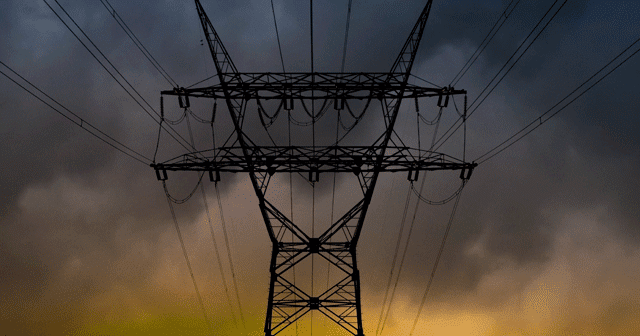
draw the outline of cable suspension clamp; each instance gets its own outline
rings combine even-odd
[[[472,166],[469,168],[465,167],[461,169],[460,175],[460,179],[465,180],[469,180],[471,175],[473,171],[473,167],[475,166],[475,163],[472,163]]]
[[[167,172],[165,169],[154,167],[155,168],[156,176],[159,181],[165,181],[168,179]]]
[[[448,105],[449,97],[449,93],[451,90],[451,88],[450,88],[444,87],[446,88],[443,88],[441,93],[439,94],[438,99],[437,106],[440,107],[447,107]]]
[[[220,175],[220,171],[218,170],[209,170],[208,172],[210,181],[213,182],[218,182],[221,180]]]
[[[180,87],[181,88],[174,88],[174,90],[178,95],[178,100],[180,108],[186,108],[190,107],[189,97],[184,88]]]

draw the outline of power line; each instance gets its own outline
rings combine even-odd
[[[349,0],[348,4],[347,17],[345,32],[345,36],[343,48],[343,52],[341,66],[341,72],[344,73],[346,56],[349,26],[350,24],[351,12],[352,0]],[[332,192],[331,210],[330,221],[329,225],[333,224],[335,204],[336,172],[333,173]],[[338,110],[338,115],[336,121],[336,142],[336,147],[339,141],[340,111]],[[327,288],[329,288],[330,268],[331,267],[327,267]],[[334,151],[334,155],[337,155],[337,146]]]
[[[227,254],[230,266],[234,288],[239,308],[240,317],[244,328],[246,328],[244,317],[237,284],[235,274],[235,270],[231,254],[229,242],[226,227],[226,222],[224,217],[220,194],[216,182],[215,187],[216,194],[220,217],[226,246]],[[195,148],[193,133],[190,122],[187,115],[186,119],[189,136],[191,141],[191,145]],[[206,205],[207,203],[206,195],[201,183],[199,182],[201,188],[203,201]],[[207,214],[209,214],[208,207],[207,205],[206,208]],[[212,238],[214,238],[213,233],[212,234]],[[200,178],[202,180],[202,174]],[[235,314],[234,316],[234,322],[235,320]],[[224,279],[225,283],[226,288],[226,282]],[[209,222],[211,221],[209,217]],[[215,245],[215,238],[214,243]],[[216,251],[217,253],[217,246]],[[213,115],[212,118],[213,121]],[[212,130],[213,133],[213,127]]]
[[[207,199],[203,184],[200,184],[200,187],[203,199],[208,222],[211,236],[217,261],[218,267],[220,271],[223,284],[223,286],[231,314],[236,328],[238,327],[237,321],[231,301],[222,263],[216,239],[215,238],[214,231]]]
[[[239,292],[235,273],[235,269],[233,265],[233,262],[230,249],[230,245],[229,241],[226,227],[226,223],[224,219],[220,194],[217,184],[214,184],[214,188],[216,193],[223,231],[227,253],[228,260],[229,260],[232,277],[233,284],[235,289],[236,299],[237,299],[240,313],[240,317],[244,327],[246,328],[243,312],[239,295]]]
[[[65,26],[83,46],[92,56],[107,72],[126,93],[157,123],[161,124],[134,96],[111,72],[104,64],[90,49],[70,27],[51,6],[46,0],[43,0],[45,3]],[[134,91],[158,117],[162,117],[158,113],[139,93],[126,79],[99,49],[88,36],[71,17],[59,3],[55,0],[62,10],[102,56]],[[185,144],[187,142],[179,133],[169,126],[169,128],[177,134],[175,135],[171,133],[161,125],[161,127],[166,130],[169,135],[181,145],[184,149],[189,150],[189,149]],[[180,138],[183,142],[177,139]]]
[[[445,244],[449,234],[453,221],[459,202],[462,193],[458,193],[449,219],[446,228],[437,256],[435,261],[424,293],[415,319],[411,330],[409,335],[412,336],[423,308],[436,272],[442,255],[444,250]],[[463,186],[464,184],[467,182],[463,182]]]
[[[345,36],[343,48],[342,62],[341,65],[341,72],[344,72],[345,67],[346,55],[348,36],[351,14],[352,0],[349,0],[348,5],[347,22],[346,20]]]
[[[523,128],[505,140],[476,159],[481,163],[485,162],[500,153],[514,144],[552,118],[562,111],[571,104],[603,80],[614,71],[624,64],[633,56],[640,52],[640,48],[635,51],[613,68],[601,77],[595,82],[572,99],[555,112],[545,119],[542,119],[575,93],[602,72],[636,44],[640,42],[640,38],[638,38],[629,46],[621,52],[604,66],[597,71],[590,77],[545,112],[528,124]]]
[[[282,67],[283,73],[286,72],[284,63],[282,50],[280,40],[277,24],[273,0],[271,0],[271,6],[274,22],[274,23],[276,34],[278,45],[279,53]]]
[[[170,76],[153,56],[146,48],[129,27],[126,23],[119,15],[109,2],[108,0],[100,0],[103,5],[110,13],[114,19],[133,42],[136,46],[149,61],[167,81],[168,83],[174,87],[178,87],[179,86],[175,80]]]
[[[442,86],[440,86],[434,83],[420,77],[416,75],[412,74],[409,74],[414,77],[415,77],[415,78],[432,85],[438,88],[442,88]]]
[[[452,80],[450,85],[455,86],[459,81],[466,73],[476,61],[501,28],[520,2],[522,0],[519,0],[511,9],[507,15],[508,10],[515,0],[511,0],[492,27],[478,47]],[[498,24],[500,24],[496,30],[494,30]]]
[[[313,74],[314,70],[314,55],[313,36],[313,0],[310,0],[310,41],[311,61],[311,71]]]
[[[553,15],[546,23],[525,49],[511,65],[498,81],[477,105],[472,112],[476,110],[493,91],[513,68],[535,42],[553,20],[559,12],[569,0],[565,0],[559,8],[555,12]],[[559,0],[556,0],[549,8],[545,14],[522,42],[516,50],[512,55],[505,63],[502,67],[469,106],[469,107],[473,107],[478,100],[482,95],[489,87],[498,76],[500,72],[504,69],[511,60],[518,52],[540,24],[541,24],[551,10]]]
[[[529,49],[556,16],[566,3],[569,0],[565,0],[543,27],[512,64],[497,82],[492,87],[488,93],[482,97],[483,93],[488,89],[513,58],[517,55],[520,50],[529,39],[536,29],[544,20],[559,0],[556,0],[549,8],[547,11],[517,48],[485,87],[469,106],[470,107],[475,107],[468,113],[467,118],[471,116],[495,89]],[[461,127],[463,123],[458,123],[463,119],[460,116],[435,143],[440,143],[435,147],[435,151],[439,148]],[[480,98],[481,96],[482,98],[476,106],[475,104]]]
[[[173,221],[180,243],[182,250],[192,281],[202,313],[209,329],[211,333],[213,333],[213,329],[209,320],[207,316],[203,301],[199,290],[196,281],[193,271],[184,242],[174,210],[173,203],[169,195],[166,185],[166,181],[162,181],[164,190],[166,195],[170,210]]]
[[[30,90],[19,83],[0,69],[0,73],[3,75],[15,84],[52,109],[70,121],[105,143],[124,154],[141,163],[147,165],[152,162],[151,159],[125,145],[99,129],[76,114],[44,92],[4,63],[1,60],[0,63],[39,92],[79,120],[75,120],[47,102]],[[85,125],[89,127],[89,130]]]
[[[410,201],[411,191],[408,189],[403,212],[402,218],[400,224],[400,228],[396,244],[390,272],[387,284],[379,318],[378,323],[376,330],[376,336],[381,332],[380,328],[382,324],[385,307],[387,300],[393,277],[394,271],[401,242],[405,224],[406,220],[407,213]],[[387,309],[387,314],[390,309],[390,303]]]

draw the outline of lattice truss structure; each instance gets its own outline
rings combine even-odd
[[[357,265],[356,248],[379,175],[383,172],[408,172],[409,180],[416,180],[418,171],[459,170],[463,179],[467,179],[476,165],[439,153],[406,147],[391,146],[390,142],[400,107],[403,98],[437,97],[439,106],[444,106],[451,95],[467,93],[450,87],[432,88],[409,84],[408,80],[433,1],[428,1],[389,73],[239,73],[200,3],[196,0],[196,7],[217,72],[219,84],[206,87],[163,91],[162,95],[178,96],[180,107],[188,107],[190,97],[218,98],[224,100],[230,113],[236,138],[233,146],[188,153],[166,162],[153,164],[158,179],[167,179],[167,171],[196,171],[208,173],[212,181],[219,181],[221,172],[245,172],[249,175],[272,246],[268,303],[264,332],[268,336],[280,333],[310,311],[317,310],[353,335],[364,335],[361,310],[360,277]],[[364,146],[260,146],[255,144],[243,129],[247,102],[267,99],[280,100],[280,108],[291,110],[296,100],[318,100],[333,101],[335,110],[343,109],[349,99],[377,99],[381,101],[386,129],[371,145]],[[313,236],[303,230],[265,197],[271,178],[275,173],[293,173],[307,175],[310,183],[317,182],[321,173],[349,173],[357,176],[362,192],[361,199],[318,236]],[[343,276],[325,291],[314,296],[295,285],[291,277],[293,267],[312,255],[317,255],[325,260]]]

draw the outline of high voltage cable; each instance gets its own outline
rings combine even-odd
[[[282,69],[284,74],[286,72],[281,45],[275,12],[273,0],[271,0],[271,5],[275,28],[278,46]],[[290,220],[293,221],[293,199],[292,178],[292,174],[290,171],[289,176],[289,185],[290,207]],[[291,148],[291,109],[288,112],[288,144]],[[294,287],[296,283],[295,270],[295,264],[292,271],[293,273],[293,281]],[[267,128],[265,127],[268,135],[274,145],[275,145],[275,142],[271,136]],[[298,335],[298,322],[296,319],[296,335]],[[298,300],[297,295],[295,295],[295,299]],[[293,231],[292,233],[292,242],[293,240]]]
[[[313,33],[313,0],[310,0],[310,38],[311,60],[312,86],[313,85],[314,79],[313,73],[314,71],[314,56]],[[311,237],[314,237],[315,219],[315,182],[312,182],[312,216],[311,221],[312,230]],[[313,100],[311,101],[312,115],[312,144],[314,155],[315,157],[315,126],[316,122],[315,115],[315,104]],[[311,256],[311,294],[313,297],[314,287],[314,253]],[[313,336],[313,310],[311,310],[310,327],[310,335]],[[314,94],[314,91],[310,92],[313,99]],[[301,104],[303,101],[301,99]]]
[[[152,162],[152,160],[127,146],[99,129],[76,114],[44,92],[29,81],[16,72],[2,61],[0,63],[31,86],[77,119],[75,120],[66,114],[50,104],[30,90],[19,83],[0,69],[0,73],[3,75],[15,84],[52,109],[73,123],[105,143],[124,154],[141,163],[147,165]],[[89,128],[85,127],[86,124]],[[106,139],[102,137],[103,135]]]
[[[635,51],[627,57],[612,69],[602,76],[597,81],[581,92],[575,97],[564,105],[558,110],[545,119],[543,120],[544,117],[575,93],[608,67],[636,44],[640,41],[640,37],[634,41],[634,42],[601,68],[585,81],[546,111],[523,128],[476,159],[481,163],[485,162],[514,144],[565,109],[567,107],[612,73],[640,51],[640,48]],[[501,148],[500,150],[492,154],[490,154],[498,149]],[[527,132],[517,137],[517,136],[526,131]],[[536,125],[530,129],[529,129],[532,125]],[[512,142],[511,140],[515,138]],[[506,144],[506,146],[501,147]]]
[[[396,292],[404,262],[409,245],[415,222],[421,200],[420,197],[416,200],[416,204],[414,209],[412,218],[404,248],[404,249],[398,269],[398,273],[389,301],[387,312],[381,324],[379,333],[381,334],[386,324]],[[438,119],[434,132],[429,150],[427,151],[433,151],[436,141],[436,137],[440,123],[440,119]],[[421,183],[420,190],[417,194],[418,196],[422,194],[426,180],[426,176],[424,176]],[[397,252],[395,253],[393,263],[394,265],[397,257]],[[409,198],[404,208],[408,207]],[[411,189],[413,189],[413,184],[408,191],[410,193]],[[403,223],[406,214],[403,214]],[[404,226],[404,223],[401,225]]]
[[[512,63],[508,70],[506,71],[498,81],[477,105],[472,112],[476,110],[493,91],[500,83],[505,77],[512,69],[535,42],[553,20],[559,12],[569,0],[565,0],[559,8],[555,12],[553,15],[542,28],[516,60]],[[485,91],[497,77],[499,74],[506,66],[517,53],[524,44],[534,32],[535,30],[542,22],[559,0],[556,0],[549,8],[545,14],[536,25],[529,34],[521,43],[511,57],[507,60],[503,66],[496,74],[469,106],[472,108]]]
[[[459,71],[453,79],[449,85],[455,86],[459,81],[466,73],[476,61],[504,24],[508,18],[515,9],[521,0],[519,0],[511,9],[507,15],[508,10],[515,0],[511,0],[511,2],[507,5],[502,13],[491,29],[477,48],[461,69]],[[501,23],[495,31],[494,30],[499,23]]]
[[[349,0],[348,5],[346,25],[345,32],[345,37],[343,47],[343,52],[341,66],[341,72],[344,73],[345,68],[346,54],[348,38],[348,34],[350,23],[351,14],[352,0]],[[335,200],[336,174],[335,171],[333,174],[332,193],[331,213],[330,218],[330,225],[332,225],[334,216]],[[338,145],[339,137],[340,115],[340,110],[338,110],[338,115],[336,121],[336,146]],[[327,267],[327,287],[329,287],[330,267]],[[337,155],[337,146],[334,151],[334,155]]]
[[[226,227],[226,223],[224,219],[220,194],[217,184],[214,184],[214,187],[216,194],[221,220],[227,253],[228,260],[229,260],[232,277],[233,284],[235,289],[236,298],[238,302],[240,316],[244,329],[246,326],[239,294],[237,282],[231,254],[228,236]]]
[[[440,261],[440,259],[443,253],[446,241],[448,237],[453,221],[461,196],[461,192],[458,193],[444,233],[442,241],[435,261],[424,293],[415,319],[411,330],[409,335],[412,336],[423,308],[431,286]]]
[[[542,18],[538,22],[509,58],[476,98],[468,107],[475,107],[468,113],[467,118],[471,116],[494,90],[511,70],[512,70],[515,65],[524,55],[556,16],[566,3],[569,0],[565,0],[543,27],[523,51],[491,89],[476,106],[475,104],[510,62],[517,54],[524,44],[535,31],[537,27],[541,24],[559,0],[556,0],[549,8]],[[438,145],[435,147],[435,151],[439,148],[461,127],[462,123],[457,123],[463,119],[460,116],[437,141]]]
[[[346,20],[345,36],[343,48],[342,62],[341,65],[341,72],[344,73],[346,57],[347,44],[348,40],[348,36],[350,21],[351,16],[352,0],[349,0],[348,5],[347,22]]]
[[[218,265],[221,275],[223,286],[229,307],[234,323],[237,329],[238,327],[237,320],[235,315],[228,288],[226,280],[223,269],[222,261],[220,256],[218,247],[217,242],[215,238],[213,225],[211,219],[210,212],[206,195],[203,184],[200,184],[201,191],[203,199],[208,222],[211,236],[213,243],[217,261]]]
[[[175,213],[172,200],[170,199],[168,191],[166,185],[166,181],[162,181],[164,190],[166,195],[175,228],[181,245],[182,250],[192,281],[202,313],[209,329],[211,333],[213,333],[213,329],[209,320],[207,316],[202,297],[198,288],[191,264],[188,255],[181,232],[179,226]]]
[[[274,23],[276,34],[278,45],[279,53],[282,67],[283,73],[286,72],[283,57],[278,29],[277,24],[274,6],[273,0],[271,0],[271,6],[274,22]]]
[[[100,0],[103,5],[110,13],[114,19],[133,42],[136,46],[149,61],[167,81],[171,86],[178,87],[177,82],[169,75],[142,43],[119,15],[109,2],[108,0]]]
[[[415,78],[425,82],[434,86],[438,88],[442,88],[442,86],[440,86],[434,83],[420,77],[416,75],[412,74],[409,74],[414,77],[415,77]]]
[[[381,332],[380,329],[382,323],[382,319],[384,315],[385,307],[387,300],[392,281],[398,254],[404,228],[406,222],[406,218],[412,190],[408,189],[403,212],[402,218],[400,224],[400,228],[392,261],[391,271],[388,279],[384,297],[380,314],[376,331],[376,336]],[[386,309],[390,310],[390,306]]]
[[[227,256],[229,261],[235,293],[237,298],[240,316],[244,328],[246,328],[244,317],[237,284],[235,274],[235,269],[233,264],[227,232],[226,226],[226,222],[224,218],[222,205],[219,190],[216,182],[214,186],[216,193],[217,200],[221,222],[222,225],[225,242],[227,252]],[[188,131],[190,138],[192,147],[195,147],[193,133],[189,120],[188,115],[186,118]],[[202,192],[203,202],[207,203],[206,196],[203,188],[201,183],[199,182]],[[208,205],[206,209],[208,215],[209,214]],[[202,174],[199,178],[202,179]],[[226,286],[226,280],[225,282],[225,288]],[[234,322],[235,320],[235,314],[234,316]],[[212,233],[212,238],[214,237]],[[215,245],[215,239],[214,242]],[[217,246],[216,249],[217,252]]]
[[[107,72],[116,82],[156,123],[161,124],[134,96],[108,69],[104,64],[89,48],[71,28],[50,5],[47,0],[43,0],[45,3],[65,26],[92,56]],[[117,69],[84,32],[70,16],[62,6],[55,0],[62,10],[103,57],[122,78],[159,118],[160,116],[158,113],[138,92]],[[164,126],[163,129],[186,150],[190,150],[185,144],[187,142],[179,133],[169,126],[170,129],[174,131],[176,135],[170,133]],[[183,142],[177,139],[181,138]]]

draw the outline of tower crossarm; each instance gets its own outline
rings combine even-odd
[[[439,88],[415,85],[403,82],[404,74],[392,73],[316,73],[232,73],[222,74],[225,79],[225,84],[217,84],[206,87],[168,90],[160,92],[164,95],[169,95],[227,99],[226,93],[230,98],[247,100],[256,99],[308,99],[312,100],[331,99],[366,99],[370,98],[385,99],[399,98],[403,88],[402,98],[430,97],[448,95],[465,94],[466,90],[458,90],[448,87]]]
[[[223,147],[213,150],[196,152],[185,154],[165,162],[152,165],[157,171],[203,171],[239,173],[244,172],[251,172],[273,174],[277,172],[310,173],[334,173],[351,172],[355,174],[371,172],[377,170],[387,172],[405,172],[447,170],[472,170],[477,164],[462,161],[442,153],[435,152],[406,147],[387,147],[384,157],[376,167],[377,157],[383,147],[335,146],[317,147],[305,146],[295,146],[261,147],[247,147],[250,160],[245,156],[242,147]]]

